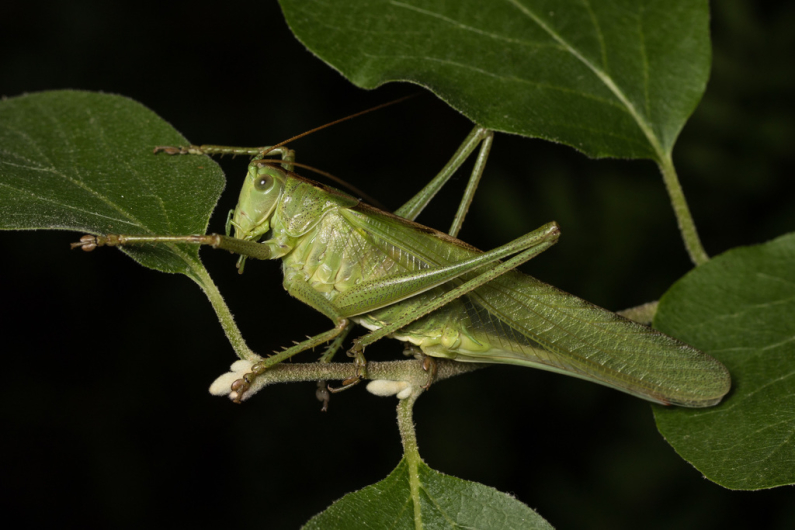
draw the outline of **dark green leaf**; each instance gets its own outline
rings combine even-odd
[[[699,348],[723,362],[731,372],[733,388],[723,403],[715,408],[700,410],[654,408],[659,430],[679,453],[711,480],[731,489],[759,489],[795,483],[795,234],[788,234],[766,244],[730,250],[691,272],[674,285],[661,300],[655,320],[655,326]]]
[[[405,458],[390,475],[381,482],[347,495],[310,520],[304,528],[321,530],[338,529],[344,530],[371,529],[459,528],[496,529],[552,529],[551,525],[530,508],[508,495],[484,485],[448,476],[433,470],[420,461],[418,471],[420,483],[419,501],[420,509],[416,512],[409,481],[409,466]]]
[[[660,159],[670,153],[679,132],[702,96],[710,69],[709,16],[707,0],[638,1],[624,0],[585,2],[576,1],[512,0],[503,2],[424,0],[356,0],[336,1],[280,0],[287,22],[298,38],[311,50],[361,88],[373,88],[390,81],[409,81],[426,87],[476,123],[493,129],[565,143],[595,158],[604,156]]]
[[[123,97],[98,93],[70,91],[40,93],[12,98],[0,103],[0,229],[60,229],[94,233],[179,235],[204,233],[211,213],[223,188],[224,180],[220,168],[207,157],[152,155],[153,147],[160,145],[184,145],[189,143],[168,124],[140,104]],[[190,274],[198,262],[198,248],[160,245],[123,249],[143,265],[163,271]]]

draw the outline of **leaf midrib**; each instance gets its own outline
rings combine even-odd
[[[645,121],[634,106],[612,78],[590,61],[575,48],[541,20],[538,15],[515,0],[504,0],[513,5],[527,16],[545,32],[594,73],[597,77],[619,100],[625,107],[645,136],[656,153],[659,160],[664,159],[664,153],[660,144],[649,123]],[[647,89],[648,80],[644,78],[644,88]],[[648,61],[644,50],[644,62]]]
[[[665,153],[650,123],[646,121],[626,95],[610,76],[588,59],[576,48],[550,27],[533,11],[515,0],[503,0],[512,5],[552,38],[560,46],[593,72],[600,81],[618,100],[631,117],[646,138],[656,155],[659,162],[665,158]],[[417,8],[394,0],[393,5],[427,15],[436,17],[451,23],[456,22],[440,14]],[[648,93],[648,76],[644,76],[644,93]],[[597,24],[596,28],[602,45],[602,55],[605,56],[603,41]],[[473,28],[469,29],[494,38],[494,36]],[[587,2],[586,6],[593,20],[595,17]],[[648,63],[644,48],[642,52],[645,65]]]

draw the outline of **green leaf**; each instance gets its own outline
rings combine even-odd
[[[39,93],[3,100],[0,106],[0,229],[60,229],[99,234],[204,234],[212,211],[224,186],[223,173],[209,157],[152,155],[156,145],[184,145],[189,143],[167,123],[142,105],[124,97],[98,93],[69,91]],[[182,272],[198,281],[198,248],[185,245],[158,245],[122,249],[145,266],[167,272]]]
[[[708,478],[728,488],[751,490],[795,483],[795,265],[795,234],[788,234],[765,244],[730,250],[689,273],[673,286],[661,300],[654,325],[717,358],[726,365],[732,375],[733,389],[722,404],[712,409],[694,410],[654,408],[659,430],[682,457],[689,461]]]
[[[370,89],[391,81],[408,81],[424,86],[475,122],[492,129],[565,143],[593,157],[608,156],[662,160],[672,149],[677,136],[703,94],[710,69],[709,13],[707,0],[598,0],[593,2],[537,0],[511,0],[502,2],[426,0],[355,0],[337,1],[279,0],[289,25],[301,42],[355,84]]]
[[[420,489],[419,500],[412,497],[409,479],[409,465],[404,458],[390,475],[380,482],[353,493],[347,495],[313,518],[305,525],[304,529],[394,529],[438,528],[519,529],[552,529],[551,525],[530,508],[508,495],[484,485],[448,476],[431,469],[422,462],[418,463]],[[419,514],[414,508],[419,503]]]

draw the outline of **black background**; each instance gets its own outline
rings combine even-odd
[[[113,249],[86,254],[67,250],[79,233],[3,232],[0,271],[2,358],[0,493],[4,517],[20,514],[29,526],[138,527],[144,524],[216,525],[296,528],[342,495],[385,478],[401,457],[392,399],[375,398],[360,388],[333,397],[330,411],[321,414],[312,383],[270,387],[241,407],[207,394],[207,385],[235,359],[202,292],[187,279],[144,269]],[[329,121],[417,90],[397,83],[369,93],[356,88],[306,50],[289,32],[275,2],[106,2],[82,0],[61,3],[17,2],[4,6],[0,24],[0,96],[68,87],[127,95],[154,110],[195,143],[258,145],[273,143]],[[795,528],[795,503],[790,487],[760,492],[731,492],[709,482],[676,455],[656,431],[648,404],[594,384],[533,370],[497,367],[441,383],[421,398],[415,412],[421,454],[432,468],[510,492],[560,528]],[[614,311],[654,299],[690,268],[656,168],[650,161],[591,161],[568,147],[498,134],[482,187],[460,237],[482,248],[492,248],[555,218],[563,228],[561,243],[525,267],[525,271]],[[724,0],[713,10],[714,68],[706,96],[677,143],[675,161],[707,251],[714,255],[734,246],[765,241],[795,228],[793,172],[793,4]],[[300,161],[344,177],[396,209],[441,167],[469,130],[468,121],[429,94],[293,143]],[[328,322],[283,293],[278,263],[249,263],[243,276],[235,275],[233,256],[202,252],[252,348],[263,353],[327,328]],[[222,232],[227,210],[234,205],[246,161],[226,159],[228,185],[209,230]],[[446,230],[457,201],[456,185],[419,221]],[[400,346],[385,343],[367,351],[372,360],[396,356]]]

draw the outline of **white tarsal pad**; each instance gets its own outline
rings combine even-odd
[[[237,392],[231,392],[231,386],[234,381],[241,378],[250,371],[254,363],[247,360],[238,360],[231,365],[230,372],[225,373],[218,377],[211,385],[209,390],[212,395],[221,396],[229,395],[230,399],[237,399]]]
[[[411,395],[413,388],[409,382],[403,381],[379,380],[374,380],[367,385],[366,389],[371,393],[378,396],[385,397],[394,395],[399,399],[405,399]]]

